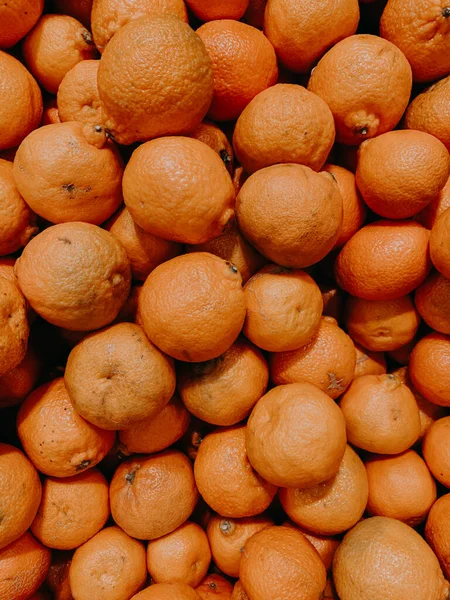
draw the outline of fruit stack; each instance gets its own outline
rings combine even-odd
[[[11,0],[0,3],[0,600],[450,600],[450,0]]]

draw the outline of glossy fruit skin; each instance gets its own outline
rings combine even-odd
[[[315,93],[327,102],[335,119],[337,141],[349,145],[359,145],[362,141],[393,129],[400,120],[408,104],[412,85],[411,67],[403,53],[393,44],[376,36],[365,34],[359,34],[347,38],[339,42],[324,55],[313,72],[308,84],[308,89]],[[369,69],[373,75],[369,81],[366,76]]]
[[[409,371],[413,384],[424,397],[428,401],[441,406],[450,406],[450,396],[448,384],[449,379],[450,349],[450,337],[439,333],[434,332],[425,336],[416,344],[410,356]]]
[[[108,118],[107,125],[119,143],[129,144],[136,141],[145,141],[162,135],[181,134],[189,132],[199,125],[208,110],[213,94],[213,78],[211,60],[201,40],[188,25],[175,17],[152,15],[134,20],[121,28],[108,45],[101,58],[98,76],[99,95]],[[139,80],[139,93],[136,93],[136,84]],[[157,88],[158,93],[148,92]]]
[[[450,152],[450,136],[448,128],[450,120],[450,112],[448,103],[450,96],[450,76],[447,76],[432,85],[412,100],[405,114],[404,122],[406,128],[423,131],[433,135],[443,143]]]
[[[257,95],[242,112],[237,121],[233,136],[233,146],[237,157],[247,173],[253,173],[262,168],[281,163],[293,163],[302,164],[318,171],[324,164],[334,142],[335,130],[332,113],[324,101],[301,86],[287,83],[278,83]]]
[[[429,256],[429,231],[415,221],[394,221],[382,220],[367,225],[358,231],[346,244],[337,257],[335,264],[335,275],[339,286],[352,295],[367,300],[393,300],[410,293],[424,281],[432,266]]]
[[[95,57],[95,49],[90,32],[78,21],[71,16],[65,15],[46,14],[40,18],[36,25],[28,34],[24,40],[22,47],[23,55],[30,71],[44,89],[52,94],[56,94],[60,83],[68,71],[76,64],[86,59],[91,59]]]
[[[16,147],[32,131],[39,126],[43,110],[42,94],[36,81],[25,67],[16,59],[5,52],[0,51],[0,73],[2,80],[7,83],[2,92],[3,101],[0,110],[0,150]]]
[[[393,300],[383,301],[365,300],[353,297],[348,298],[346,309],[346,326],[350,336],[357,342],[371,351],[388,351],[395,350],[412,341],[417,332],[420,322],[420,317],[415,308],[412,298],[407,295]]]
[[[356,182],[366,204],[375,212],[382,217],[390,219],[403,219],[410,218],[421,211],[440,194],[450,174],[450,156],[444,144],[428,133],[408,130],[387,132],[375,138],[362,143],[358,153],[358,163],[356,173]]]
[[[430,509],[436,499],[436,486],[435,482],[422,458],[415,451],[409,450],[393,457],[378,455],[373,456],[365,463],[369,484],[369,495],[367,509],[371,516],[382,516],[391,517],[403,521],[413,528],[425,520]]]
[[[206,3],[201,0],[186,0],[186,4],[199,19],[203,21],[207,21],[223,19],[232,19],[239,20],[244,14],[249,4],[249,0],[211,0],[210,2]]]
[[[278,76],[277,56],[270,42],[260,31],[244,23],[225,19],[217,21],[211,21],[201,26],[196,32],[204,43],[213,63],[214,85],[214,96],[207,113],[209,118],[215,121],[228,121],[238,118],[244,109],[255,96],[276,83]]]
[[[286,68],[292,71],[302,73],[309,73],[318,59],[322,57],[325,52],[339,41],[355,33],[359,22],[359,5],[355,0],[348,2],[341,0],[337,3],[317,1],[310,2],[306,5],[299,4],[292,0],[268,0],[264,17],[264,32],[275,47],[279,59]],[[336,18],[330,23],[327,17],[332,10]]]

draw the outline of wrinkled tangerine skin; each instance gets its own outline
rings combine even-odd
[[[98,75],[99,96],[108,117],[107,126],[120,144],[129,144],[171,134],[184,134],[194,130],[205,117],[213,96],[213,76],[211,59],[197,34],[185,23],[176,17],[160,15],[151,15],[134,20],[120,29],[107,46],[101,58]]]

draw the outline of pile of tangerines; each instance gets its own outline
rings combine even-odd
[[[0,600],[450,600],[450,0],[0,0]]]

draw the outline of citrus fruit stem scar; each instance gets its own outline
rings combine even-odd
[[[91,35],[89,31],[85,29],[85,30],[82,31],[81,35],[86,44],[92,45],[93,44],[93,40]]]
[[[136,472],[134,471],[131,472],[126,474],[125,477],[126,481],[130,484],[132,484],[135,478],[135,476]]]

